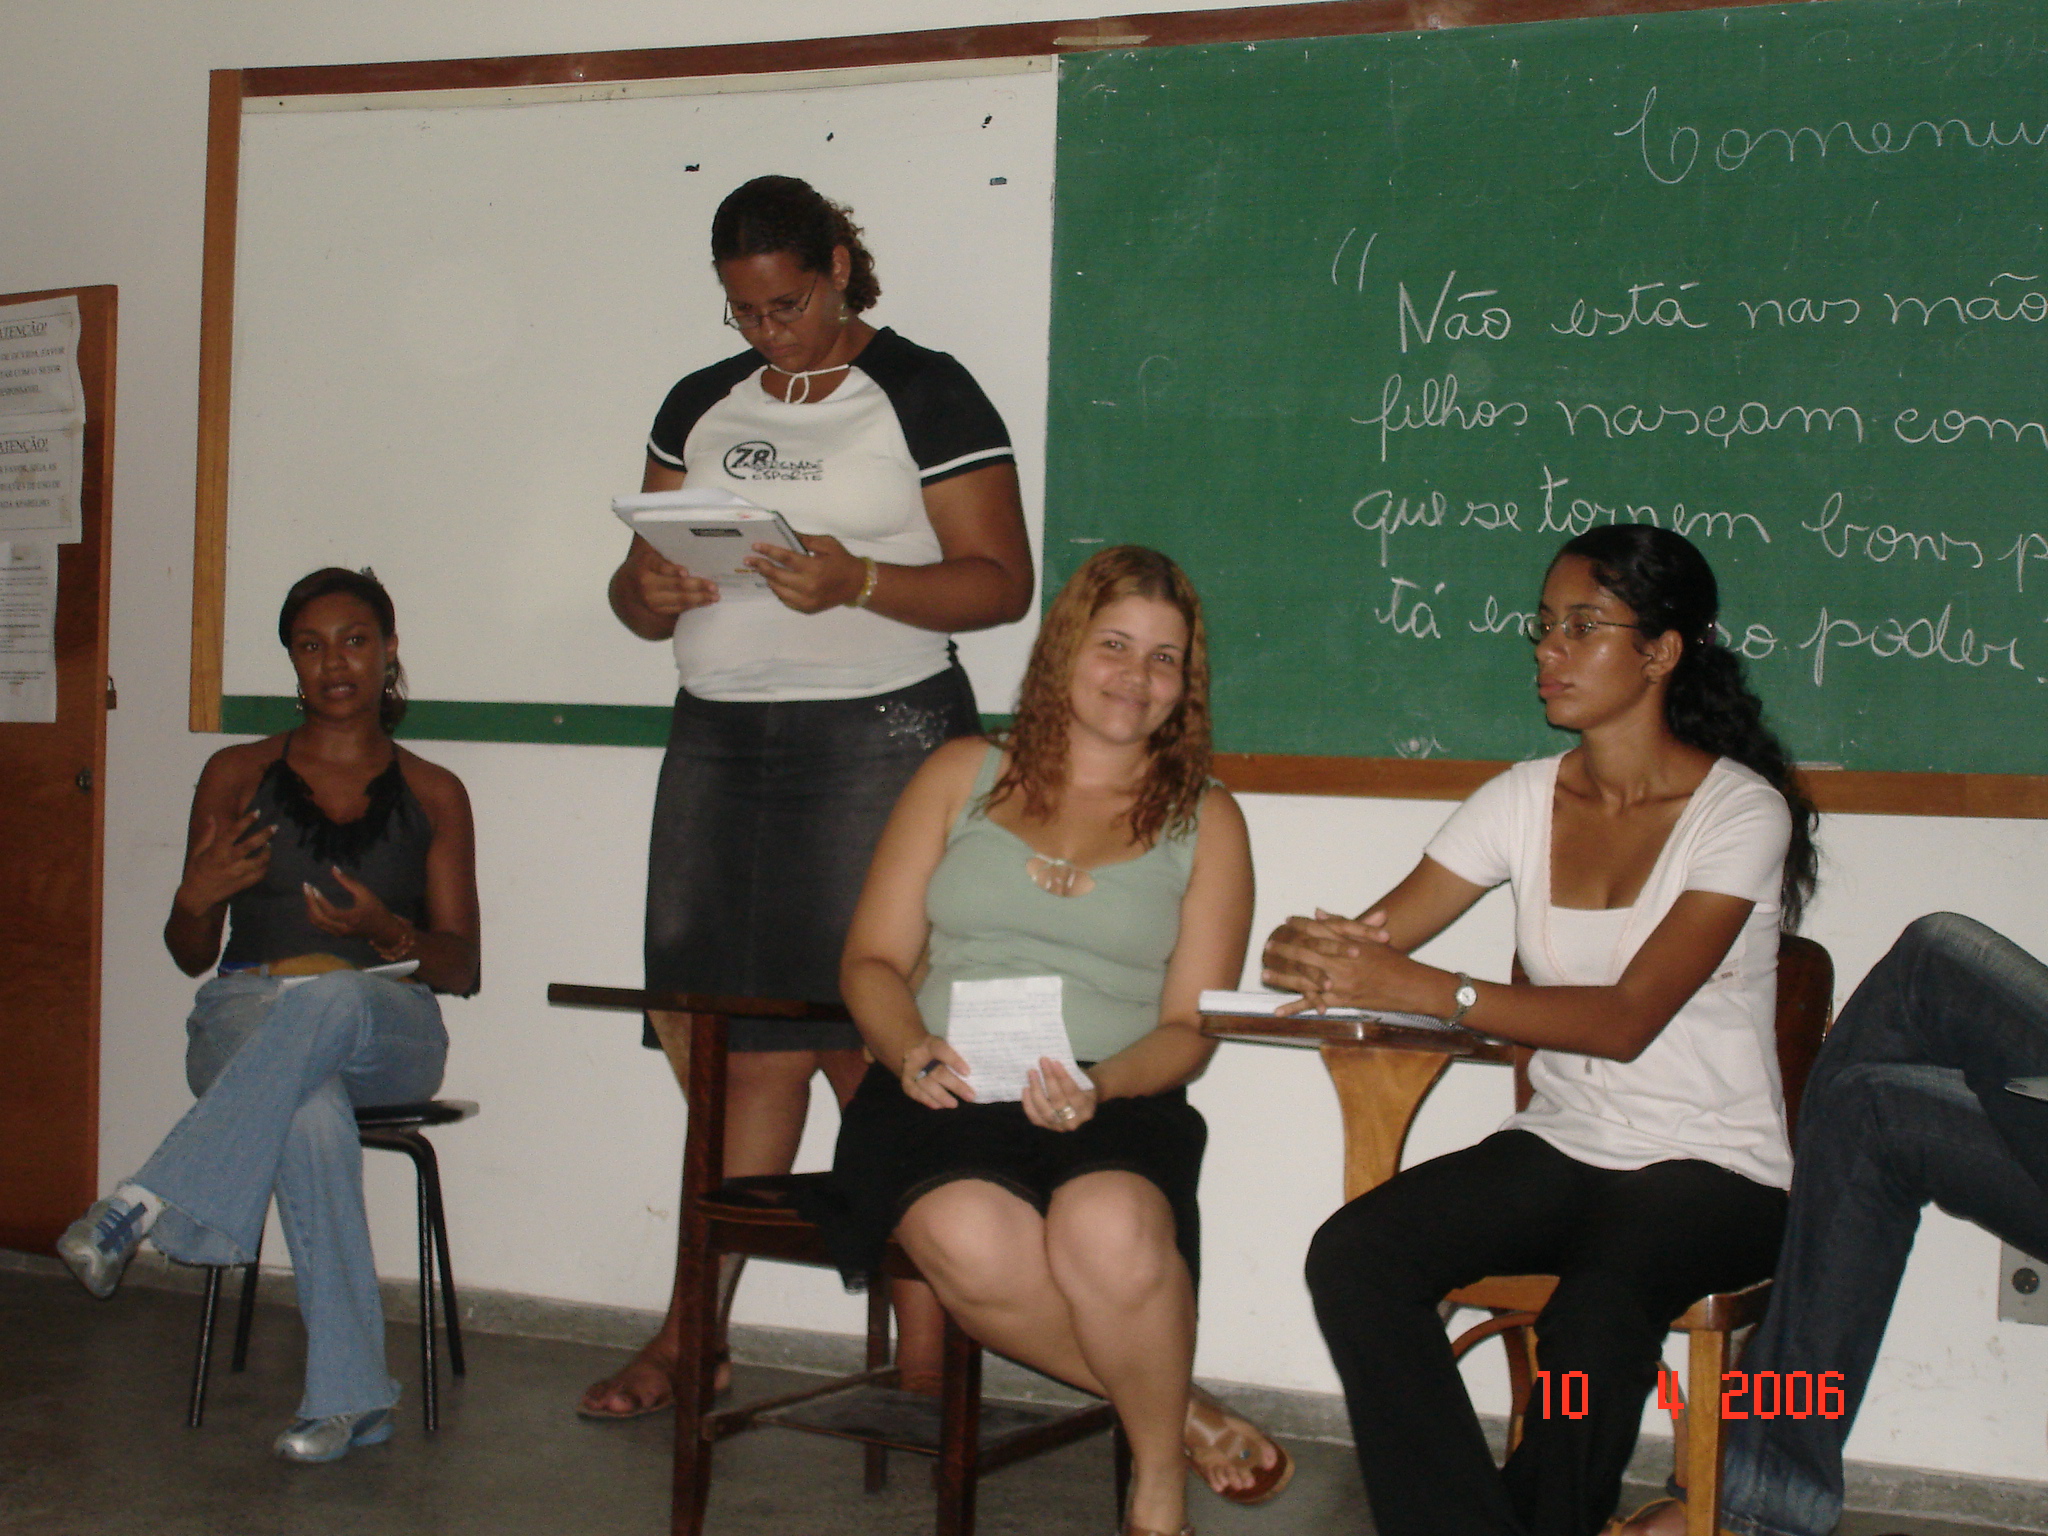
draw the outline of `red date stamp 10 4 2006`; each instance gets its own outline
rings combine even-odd
[[[1721,1377],[1720,1417],[1724,1420],[1790,1418],[1841,1418],[1847,1412],[1843,1372],[1757,1372],[1729,1371]],[[1533,1373],[1530,1407],[1538,1417],[1585,1418],[1589,1411],[1589,1378],[1584,1371],[1565,1371],[1556,1377],[1554,1395],[1552,1372],[1540,1370]],[[1675,1417],[1685,1406],[1677,1376],[1667,1368],[1659,1368],[1656,1403]]]

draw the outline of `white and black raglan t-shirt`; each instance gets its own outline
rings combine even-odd
[[[750,350],[692,374],[674,386],[656,417],[648,446],[655,460],[683,471],[690,486],[726,488],[782,514],[796,533],[836,536],[853,554],[904,566],[935,563],[942,553],[921,499],[924,486],[1014,458],[1004,422],[970,374],[951,356],[919,347],[886,328],[876,332],[831,395],[799,404],[780,402],[763,387],[764,363]],[[804,616],[769,597],[722,601],[681,615],[672,640],[682,688],[709,700],[758,702],[854,698],[888,692],[931,677],[948,666],[948,637],[849,606]]]

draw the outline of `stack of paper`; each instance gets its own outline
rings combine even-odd
[[[971,1068],[967,1078],[978,1103],[1021,1101],[1028,1072],[1038,1068],[1041,1057],[1056,1061],[1079,1085],[1090,1083],[1073,1058],[1063,1016],[1063,980],[1058,975],[954,981],[951,988],[946,1039]]]

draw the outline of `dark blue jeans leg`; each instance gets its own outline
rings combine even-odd
[[[2048,1192],[2048,1113],[2037,1102],[2008,1093],[2003,1085],[2012,1078],[2048,1074],[2048,966],[1981,923],[1953,913],[1936,913],[1916,920],[1868,975],[1844,1007],[1813,1070],[1808,1092],[1823,1088],[1832,1076],[1861,1063],[1888,1062],[1949,1068],[1958,1071],[1983,1108],[1990,1125],[2037,1184]]]
[[[1871,1373],[1924,1204],[1931,1201],[2030,1252],[2048,1254],[2048,1194],[2018,1156],[2027,1127],[2017,1140],[1991,1113],[2007,1076],[2048,1072],[2048,970],[1979,924],[1944,914],[1915,923],[1851,998],[1816,1065],[1802,1110],[1790,1212],[1769,1314],[1741,1363],[1748,1372],[1840,1372],[1844,1411],[1836,1418],[1745,1420],[1731,1425],[1724,1482],[1724,1526],[1742,1536],[1827,1536],[1838,1522],[1843,1498],[1842,1450]]]

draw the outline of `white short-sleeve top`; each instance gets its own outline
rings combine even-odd
[[[852,554],[907,566],[936,563],[943,555],[923,502],[924,489],[951,477],[1015,459],[1001,418],[968,371],[951,356],[917,346],[885,327],[872,336],[830,396],[789,404],[767,393],[761,357],[749,349],[680,380],[659,410],[647,447],[653,459],[684,472],[689,486],[724,488],[784,515],[796,534],[834,535]],[[685,612],[677,622],[672,641],[682,687],[697,697],[718,701],[761,702],[860,698],[892,691],[933,676],[949,665],[949,638],[863,608],[841,607],[805,616],[766,598],[724,601]]]
[[[1788,1187],[1791,1168],[1775,1042],[1776,977],[1782,871],[1790,836],[1790,813],[1781,795],[1755,772],[1727,758],[1717,759],[1674,826],[1636,902],[1625,909],[1591,910],[1555,907],[1550,898],[1555,786],[1561,756],[1519,764],[1475,791],[1426,847],[1426,855],[1458,877],[1487,888],[1508,881],[1515,895],[1517,952],[1530,979],[1540,985],[1612,986],[1682,892],[1700,889],[1750,900],[1754,909],[1722,963],[1634,1062],[1539,1049],[1530,1063],[1531,1104],[1507,1121],[1591,1166],[1626,1170],[1680,1157],[1705,1160],[1772,1187]]]

